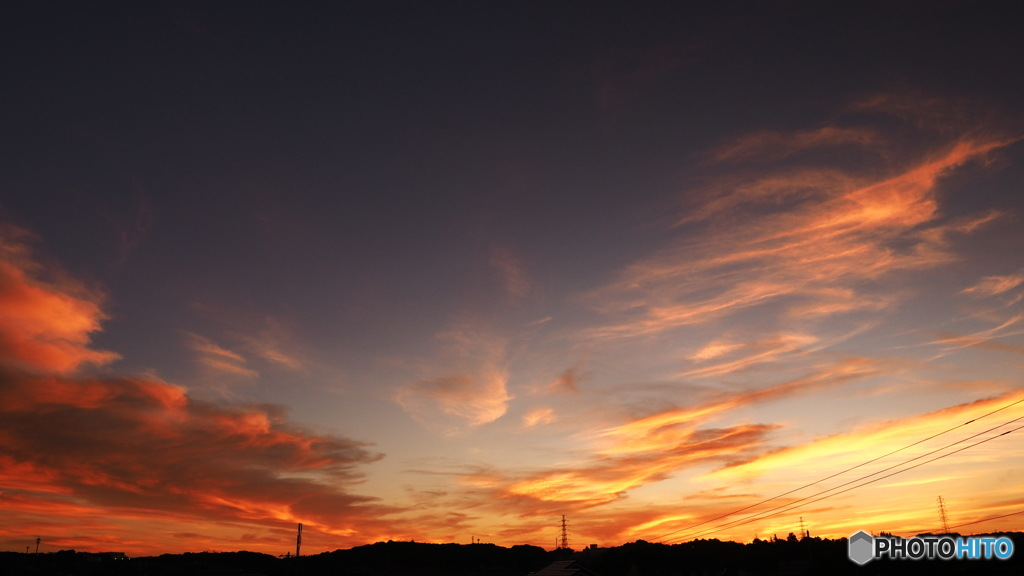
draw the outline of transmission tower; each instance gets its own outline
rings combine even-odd
[[[939,515],[940,517],[943,533],[944,534],[949,534],[948,519],[946,510],[943,498],[940,494],[937,499]]]
[[[301,541],[302,533],[302,524],[299,522],[298,527],[296,542],[296,551],[295,556],[296,558],[300,556]]]
[[[561,529],[560,548],[565,549],[569,549],[567,531],[567,526],[566,522],[565,515],[562,515],[561,525]]]
[[[803,517],[800,517],[800,531],[801,533],[800,538],[802,539],[807,537],[807,531],[806,533]]]

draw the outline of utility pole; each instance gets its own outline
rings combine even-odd
[[[937,500],[940,519],[942,527],[943,534],[949,534],[948,519],[943,498],[940,494]]]
[[[38,537],[37,536],[35,553],[38,554],[39,550],[39,546],[42,538]]]

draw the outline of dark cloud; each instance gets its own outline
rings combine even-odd
[[[89,337],[105,318],[98,297],[71,282],[48,282],[37,279],[45,271],[31,259],[21,239],[9,230],[0,243],[0,487],[5,517],[30,521],[38,513],[91,519],[94,529],[111,535],[125,529],[96,519],[101,516],[162,518],[180,523],[239,523],[268,529],[302,522],[337,538],[344,534],[391,533],[380,517],[394,511],[369,497],[353,494],[349,489],[363,478],[360,468],[384,457],[361,441],[308,431],[289,422],[283,407],[251,404],[217,404],[190,397],[183,388],[153,379],[75,376],[71,373],[83,363],[104,363],[117,355],[92,350]],[[89,538],[68,541],[90,543]]]

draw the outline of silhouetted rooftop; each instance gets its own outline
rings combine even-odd
[[[573,560],[561,560],[553,562],[544,568],[531,574],[534,576],[599,576],[597,573],[582,566]]]

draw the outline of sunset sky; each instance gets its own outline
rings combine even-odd
[[[27,2],[6,6],[0,26],[0,390],[0,550],[22,551],[41,537],[41,550],[124,551],[134,555],[210,550],[294,551],[295,524],[303,523],[304,553],[390,540],[553,546],[564,513],[572,547],[715,537],[742,541],[799,531],[801,518],[813,536],[844,537],[862,529],[907,535],[941,528],[935,499],[944,497],[951,525],[965,533],[1023,529],[1024,495],[1024,429],[1024,406],[1024,39],[1010,2],[402,2]],[[802,507],[739,521],[791,502]],[[854,470],[842,471],[945,432]]]

